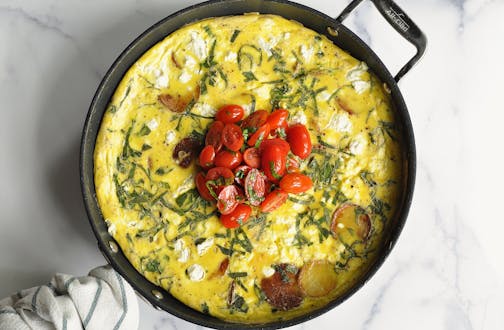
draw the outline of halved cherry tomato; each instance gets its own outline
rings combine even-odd
[[[257,169],[252,169],[248,174],[245,180],[245,186],[244,184],[245,194],[247,199],[251,205],[255,206],[259,206],[264,199],[266,188],[266,176],[261,172]]]
[[[310,189],[314,185],[310,177],[302,174],[296,173],[290,173],[292,174],[287,174],[281,179],[279,184],[281,189],[288,193],[292,193],[297,194],[302,193]]]
[[[206,145],[202,150],[199,156],[199,160],[200,166],[204,169],[208,169],[212,167],[214,163],[215,156],[216,154],[213,145]]]
[[[224,214],[229,214],[234,211],[239,203],[239,198],[240,192],[237,186],[233,185],[228,185],[221,190],[218,195],[217,202],[217,207],[221,214],[226,215]]]
[[[221,150],[222,151],[218,152],[215,158],[214,162],[216,166],[221,167],[225,167],[230,169],[234,169],[241,164],[241,163],[243,159],[242,155],[239,151]]]
[[[282,139],[278,138],[274,138],[272,139],[267,139],[262,142],[259,148],[259,153],[260,151],[261,155],[265,148],[266,148],[271,145],[274,145],[279,146],[284,154],[287,155],[290,150],[290,146],[289,143]]]
[[[246,165],[240,165],[242,166],[238,166],[234,171],[235,175],[235,182],[242,186],[245,184],[245,178],[252,168],[250,166]]]
[[[265,213],[274,211],[275,210],[285,203],[288,197],[287,193],[279,189],[277,189],[272,192],[266,196],[265,200],[261,203],[260,208],[261,212],[265,212]]]
[[[244,110],[241,106],[237,105],[225,105],[218,110],[216,114],[216,119],[225,123],[235,123],[239,121],[243,118],[244,114]]]
[[[277,183],[282,177],[286,171],[286,155],[279,146],[275,145],[271,145],[265,148],[261,156],[261,168],[264,172],[267,178],[272,182]]]
[[[289,153],[287,157],[286,167],[287,173],[299,173],[300,171],[300,162],[299,158],[291,153]]]
[[[263,141],[267,139],[270,133],[270,128],[268,123],[265,123],[265,124],[261,126],[252,134],[248,140],[247,144],[251,147],[254,147],[258,142],[259,144]]]
[[[222,132],[224,128],[224,123],[220,121],[214,121],[216,122],[212,123],[208,130],[205,140],[205,144],[208,145],[212,145],[214,148],[216,153],[217,152],[222,148]]]
[[[260,166],[260,156],[259,149],[255,148],[247,148],[243,154],[243,159],[245,163],[249,166],[253,168],[259,168]]]
[[[234,124],[225,124],[222,133],[222,143],[229,149],[233,151],[239,151],[242,146],[244,142],[244,138],[240,127]]]
[[[206,175],[206,180],[209,181],[216,181],[220,179],[227,184],[231,184],[234,180],[234,175],[232,171],[228,168],[224,167],[214,167],[209,170]]]
[[[222,214],[220,217],[221,223],[227,228],[237,228],[248,220],[252,211],[251,207],[247,205],[243,204],[238,204],[233,212],[226,214]]]
[[[207,186],[206,185],[206,178],[204,172],[200,172],[196,175],[195,179],[195,183],[198,191],[202,198],[208,201],[215,201],[215,199],[211,194]]]
[[[257,110],[249,115],[248,117],[244,119],[241,125],[242,129],[247,129],[252,132],[256,130],[261,126],[266,123],[269,113],[265,110]]]
[[[291,150],[294,154],[302,159],[306,159],[310,154],[312,149],[312,145],[309,133],[306,127],[302,124],[294,124],[288,128],[287,133],[287,140],[290,144]]]
[[[284,129],[287,125],[287,121],[289,116],[289,112],[287,110],[283,109],[277,109],[272,112],[268,117],[267,122],[270,126],[271,131],[273,131],[277,129],[278,128],[284,127]]]

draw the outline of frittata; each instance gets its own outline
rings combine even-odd
[[[399,131],[387,90],[367,66],[336,46],[326,37],[289,20],[273,15],[248,14],[239,16],[212,18],[189,24],[172,33],[149,50],[130,68],[119,85],[103,118],[94,153],[96,195],[109,231],[133,266],[150,281],[194,309],[232,322],[255,323],[289,319],[321,307],[345,292],[362,273],[373,259],[390,220],[394,216],[402,186],[403,164]],[[291,195],[285,204],[271,213],[254,212],[251,219],[237,229],[227,229],[220,223],[215,204],[202,199],[195,187],[195,175],[201,170],[196,159],[182,167],[173,150],[187,137],[202,141],[219,107],[228,104],[240,104],[248,115],[259,109],[270,111],[280,108],[289,110],[289,124],[302,123],[308,128],[313,146],[310,156],[300,162],[300,171],[312,178],[313,188],[299,195]],[[277,306],[274,295],[295,294],[296,304]],[[275,291],[277,286],[288,286],[288,290]]]

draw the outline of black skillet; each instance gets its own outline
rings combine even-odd
[[[164,310],[187,321],[208,327],[217,328],[235,329],[239,327],[249,329],[254,328],[271,329],[291,326],[314,318],[330,310],[344,301],[364,285],[383,263],[397,240],[406,220],[413,194],[416,169],[416,161],[414,136],[407,108],[399,89],[397,83],[423,55],[426,47],[426,37],[410,18],[392,0],[371,0],[382,15],[399,33],[416,47],[417,53],[399,72],[394,78],[376,54],[359,38],[341,23],[362,0],[353,0],[336,19],[330,17],[309,7],[283,0],[213,0],[189,7],[169,16],[152,26],[129,45],[109,69],[98,88],[90,107],[83,131],[81,144],[80,173],[82,192],[90,223],[97,239],[99,248],[110,263],[132,286],[135,290],[156,308]],[[371,69],[390,89],[403,144],[404,174],[403,190],[396,214],[390,221],[389,230],[378,252],[378,256],[364,274],[341,296],[320,309],[287,321],[279,321],[263,324],[239,324],[226,322],[191,309],[173,297],[167,292],[145,279],[128,261],[114,240],[109,234],[96,199],[93,172],[94,165],[93,158],[94,148],[102,117],[115,90],[127,70],[145,52],[165,37],[185,24],[206,18],[242,14],[249,12],[255,12],[279,15],[299,22],[311,29],[325,35],[337,45],[358,59],[366,62]]]

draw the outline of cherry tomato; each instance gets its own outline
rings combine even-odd
[[[234,169],[241,164],[241,163],[243,159],[242,155],[239,151],[221,150],[222,151],[218,152],[215,158],[214,162],[216,166],[221,167],[225,167],[230,169]]]
[[[237,186],[233,185],[228,185],[221,190],[218,195],[217,202],[217,207],[221,214],[226,215],[224,214],[229,214],[234,211],[239,203],[239,199],[240,192]]]
[[[222,148],[222,132],[224,128],[224,123],[220,121],[216,121],[210,126],[205,139],[205,144],[208,145],[212,145],[214,148],[216,153],[217,152]]]
[[[294,154],[302,159],[306,159],[310,154],[312,149],[312,145],[309,133],[306,127],[302,124],[294,124],[288,128],[287,133],[287,140],[290,144],[291,150]]]
[[[292,193],[297,194],[302,193],[310,189],[314,185],[310,177],[303,174],[295,173],[290,173],[292,174],[287,174],[281,179],[279,184],[281,189],[288,193]]]
[[[215,199],[211,194],[207,186],[206,185],[206,178],[204,172],[200,172],[196,175],[195,179],[195,183],[198,191],[202,198],[208,201],[215,201]]]
[[[223,183],[229,184],[233,182],[234,180],[234,175],[232,171],[228,168],[224,167],[214,167],[209,170],[206,175],[206,180],[209,181],[215,181],[222,180]]]
[[[278,128],[283,128],[287,127],[287,121],[289,116],[289,112],[287,110],[283,109],[277,109],[270,114],[267,119],[267,122],[270,126],[271,131],[273,131],[277,129]]]
[[[222,121],[224,123],[235,123],[239,121],[243,118],[244,114],[244,110],[241,106],[237,105],[226,105],[222,107],[221,107],[216,114],[216,118],[218,121]]]
[[[264,172],[267,178],[272,182],[277,183],[286,172],[286,156],[282,151],[281,147],[275,145],[271,145],[265,148],[261,157],[261,168]]]
[[[216,154],[213,145],[208,145],[204,147],[199,156],[199,160],[200,166],[204,169],[208,169],[212,167],[214,163],[215,156]]]
[[[245,184],[245,179],[247,175],[252,168],[250,166],[246,165],[240,165],[242,166],[238,166],[234,171],[235,175],[235,182],[242,186]]]
[[[252,134],[248,140],[247,144],[251,147],[253,147],[258,143],[262,143],[262,141],[267,139],[269,135],[270,131],[269,123],[265,123],[265,124],[261,126]]]
[[[248,129],[248,130],[253,132],[254,131],[258,128],[266,123],[269,113],[265,110],[257,110],[249,115],[248,117],[244,119],[241,125],[242,129]]]
[[[243,155],[243,159],[245,163],[249,166],[253,168],[259,168],[260,166],[260,156],[259,149],[255,148],[250,148],[246,149]]]
[[[244,138],[240,127],[234,124],[225,124],[222,133],[222,143],[229,149],[233,151],[239,151],[242,146],[244,142]]]
[[[250,206],[243,204],[238,204],[233,212],[229,214],[222,214],[220,218],[222,224],[227,228],[237,228],[246,222],[250,216],[252,209]]]
[[[264,199],[266,188],[266,176],[261,172],[257,169],[251,169],[246,178],[244,188],[247,199],[251,205],[255,206],[259,206]]]
[[[275,138],[271,139],[267,139],[262,142],[259,148],[261,155],[265,148],[266,148],[271,145],[274,145],[279,146],[284,154],[287,155],[290,150],[290,145],[285,140],[278,138]]]
[[[279,189],[277,189],[272,192],[266,196],[265,200],[261,203],[260,207],[260,211],[265,213],[274,211],[276,209],[285,203],[288,197],[287,193]]]

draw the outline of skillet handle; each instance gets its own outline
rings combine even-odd
[[[425,52],[427,43],[427,39],[423,32],[419,28],[404,12],[400,7],[391,0],[371,0],[375,6],[382,15],[392,26],[395,30],[416,47],[417,52],[400,70],[395,77],[396,83],[418,62]],[[353,0],[342,12],[336,19],[340,23],[364,0]]]

